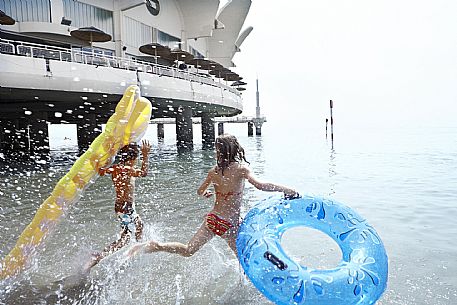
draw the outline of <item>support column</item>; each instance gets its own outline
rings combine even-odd
[[[164,124],[162,123],[158,123],[157,126],[157,134],[158,140],[159,142],[163,142],[164,140]]]
[[[224,134],[224,126],[222,122],[221,122],[219,123],[218,124],[218,135],[220,135]]]
[[[249,122],[247,123],[248,127],[248,136],[253,136],[253,123],[251,122]]]
[[[179,106],[176,117],[176,132],[177,146],[178,152],[189,151],[193,149],[193,136],[192,115],[192,111],[191,107],[187,106]]]
[[[79,151],[81,153],[86,150],[97,136],[101,133],[102,129],[101,125],[97,123],[95,113],[85,114],[85,115],[81,122],[77,124],[77,135]]]
[[[208,113],[202,113],[201,121],[202,127],[202,145],[203,149],[212,149],[214,148],[215,140],[215,124],[214,117],[212,114]]]
[[[258,136],[262,135],[261,134],[261,128],[264,122],[264,118],[255,118],[253,122],[255,127],[257,137]]]
[[[29,141],[30,141],[29,132],[26,120],[22,119],[15,119],[12,127],[13,128],[12,139],[12,148],[13,148],[12,152],[13,156],[20,157],[18,158],[23,158],[29,155],[30,150],[30,146]]]
[[[35,155],[42,156],[46,156],[50,153],[49,140],[49,136],[47,120],[47,115],[46,111],[41,113],[34,113],[32,118],[29,119],[30,148],[30,152]]]
[[[261,125],[256,125],[255,127],[256,131],[256,135],[259,136],[261,135]]]
[[[4,154],[4,158],[12,153],[13,149],[12,132],[12,124],[11,120],[3,119],[1,120],[0,121],[0,152]]]
[[[20,119],[5,119],[1,121],[1,130],[2,134],[1,139],[1,151],[4,155],[4,157],[15,159],[15,158],[22,159],[28,157],[30,149],[29,140],[30,142],[29,132],[26,120],[22,118]]]

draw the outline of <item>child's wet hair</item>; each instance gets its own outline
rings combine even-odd
[[[121,161],[125,162],[126,161],[132,160],[136,160],[138,156],[139,152],[139,148],[138,144],[134,143],[129,143],[121,148],[119,152],[120,160]]]
[[[232,162],[239,162],[244,161],[249,163],[245,158],[245,154],[244,150],[240,144],[235,136],[227,134],[223,134],[216,138],[215,145],[217,153],[217,165],[216,170],[220,169],[223,175],[224,171],[229,165]]]

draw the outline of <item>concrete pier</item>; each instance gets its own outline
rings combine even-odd
[[[2,136],[0,137],[1,145],[1,149],[4,154],[7,158],[22,158],[28,157],[30,149],[29,136],[29,131],[27,121],[23,118],[18,119],[2,119],[0,123]]]
[[[164,140],[164,124],[162,123],[158,123],[157,126],[157,134],[158,140],[159,142],[163,142]]]
[[[248,127],[248,136],[253,136],[253,123],[251,122],[249,122],[247,123]]]
[[[214,148],[215,140],[215,124],[214,115],[209,113],[203,113],[201,118],[201,122],[202,126],[201,125],[202,133],[202,147],[205,149],[212,149]]]
[[[188,151],[193,149],[193,136],[192,115],[192,111],[191,107],[187,106],[179,106],[176,116],[176,134],[177,146],[178,152]]]
[[[220,135],[224,134],[224,123],[220,122],[218,124],[218,135]]]
[[[47,112],[34,113],[33,118],[30,118],[29,122],[30,150],[31,154],[38,156],[43,156],[48,155],[50,151],[49,140],[49,136],[47,118]]]

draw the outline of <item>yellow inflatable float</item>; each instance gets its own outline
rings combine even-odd
[[[85,188],[98,177],[98,169],[110,165],[113,161],[119,149],[126,144],[139,141],[146,130],[151,116],[152,107],[150,102],[145,98],[140,96],[140,89],[136,86],[130,86],[126,90],[122,98],[116,107],[115,112],[108,120],[105,129],[92,143],[86,152],[78,158],[67,174],[58,182],[51,194],[41,205],[37,211],[31,223],[24,229],[15,246],[1,262],[0,269],[0,279],[5,279],[17,274],[28,267],[37,248],[45,239],[64,215],[66,210],[78,201]]]

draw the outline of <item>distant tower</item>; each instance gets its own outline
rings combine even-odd
[[[260,118],[260,112],[259,95],[259,90],[258,79],[256,79],[256,91],[257,89],[256,94],[256,117],[257,119]]]
[[[265,117],[261,117],[260,110],[259,92],[258,79],[256,79],[256,116],[253,121],[256,131],[256,135],[261,135],[261,129],[262,125],[265,121]]]

